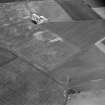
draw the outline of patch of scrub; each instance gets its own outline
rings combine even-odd
[[[70,105],[104,105],[105,101],[105,90],[97,90],[99,91],[94,91],[82,92],[74,97],[72,98],[71,103],[67,104]]]

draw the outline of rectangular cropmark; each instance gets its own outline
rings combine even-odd
[[[52,42],[50,43],[45,41],[45,42],[33,38],[30,42],[25,45],[20,47],[16,49],[17,53],[22,56],[29,61],[30,61],[34,64],[36,65],[36,64],[40,66],[41,68],[45,68],[46,70],[51,71],[61,65],[65,62],[67,61],[67,59],[80,51],[80,49],[76,46],[68,42],[64,39],[63,42],[61,41],[56,42],[52,43]]]

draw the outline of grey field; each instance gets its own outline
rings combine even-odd
[[[98,12],[93,9],[95,6],[103,6],[101,1],[98,5],[98,1],[92,0],[20,0],[5,0],[0,2],[0,105],[104,105],[105,103],[105,21],[100,14],[98,10]],[[31,19],[34,15],[33,20]]]

